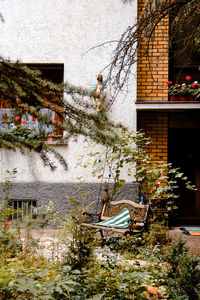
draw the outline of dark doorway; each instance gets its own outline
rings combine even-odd
[[[185,188],[183,184],[180,184],[180,187],[178,191],[180,193],[180,197],[177,202],[179,208],[176,216],[173,222],[174,225],[200,225],[200,148],[199,144],[200,138],[200,128],[184,128],[184,123],[182,128],[169,128],[168,142],[168,146],[169,162],[172,162],[174,167],[180,167],[181,169],[188,178],[190,180],[195,184],[198,189],[197,191],[192,191]]]

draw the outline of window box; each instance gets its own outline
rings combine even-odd
[[[189,96],[178,95],[174,96],[171,96],[170,99],[172,102],[192,102],[196,101],[195,97]]]

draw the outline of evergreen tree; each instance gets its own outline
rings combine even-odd
[[[61,155],[45,142],[48,134],[42,130],[35,130],[32,128],[28,128],[20,124],[21,117],[25,114],[30,116],[42,124],[47,124],[51,125],[56,129],[66,132],[63,138],[66,142],[72,137],[76,137],[80,135],[94,139],[97,143],[112,144],[117,137],[114,130],[116,125],[109,121],[104,113],[96,113],[94,107],[92,98],[94,95],[88,90],[70,85],[69,83],[57,84],[42,78],[40,71],[33,70],[18,62],[14,63],[0,56],[0,86],[1,108],[6,107],[12,108],[14,112],[10,120],[4,120],[15,126],[6,130],[0,129],[0,148],[12,150],[19,148],[22,152],[26,148],[38,152],[46,165],[48,165],[53,169],[55,167],[48,154],[53,153],[58,160],[67,168],[66,162]],[[53,111],[58,115],[60,121],[53,120],[43,112],[42,108],[48,108]]]

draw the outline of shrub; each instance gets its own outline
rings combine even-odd
[[[129,252],[136,255],[139,253],[140,249],[140,247],[144,246],[145,242],[145,241],[142,234],[137,234],[133,236],[128,237],[130,238],[125,237],[121,237],[121,238],[116,235],[107,238],[107,239],[105,243],[111,249],[109,250],[114,250],[122,253],[125,252]]]
[[[17,254],[18,253],[22,251],[22,246],[20,242],[11,231],[9,227],[6,227],[4,224],[4,227],[0,229],[0,258],[1,256],[3,260],[6,260],[8,258],[12,258],[16,256]]]
[[[93,261],[94,241],[94,231],[90,229],[81,227],[76,221],[74,221],[71,227],[72,239],[69,246],[68,251],[64,259],[65,263],[63,264],[68,265],[74,270],[76,269],[81,270]]]
[[[188,253],[188,248],[183,240],[180,240],[176,243],[172,243],[169,248],[166,254],[165,259],[167,261],[168,265],[166,277],[166,282],[168,286],[170,296],[174,299],[179,300],[198,300],[200,296],[200,268],[199,259],[192,255]]]
[[[89,228],[84,227],[80,225],[84,216],[82,214],[85,209],[83,206],[83,200],[87,197],[88,193],[83,193],[81,182],[78,188],[79,194],[79,199],[73,196],[69,198],[70,203],[72,207],[72,209],[70,213],[71,217],[69,221],[69,231],[72,235],[72,239],[69,245],[68,251],[64,258],[65,264],[70,266],[74,270],[81,270],[93,261],[94,243],[94,235],[96,231]]]
[[[159,244],[161,245],[165,245],[167,242],[167,229],[168,229],[165,224],[165,222],[154,222],[149,225],[149,231],[143,235],[146,240],[147,244],[155,245]]]

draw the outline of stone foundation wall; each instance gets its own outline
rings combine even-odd
[[[71,208],[69,200],[69,197],[74,196],[80,199],[80,194],[78,190],[80,186],[79,184],[69,183],[53,183],[37,182],[33,183],[13,183],[11,188],[9,189],[8,193],[12,201],[13,200],[31,200],[37,202],[37,207],[42,207],[40,206],[46,205],[51,201],[56,205],[56,211],[58,211],[62,214],[68,214]],[[100,202],[102,197],[103,191],[103,185],[96,183],[82,183],[81,186],[82,194],[88,193],[87,197],[84,199],[83,204],[84,206],[94,201],[93,207],[92,205],[91,209],[94,213],[99,212],[100,206]],[[135,202],[139,202],[139,196],[138,198],[139,188],[138,183],[125,183],[121,190],[120,199],[134,200]],[[1,198],[1,191],[0,196]]]

